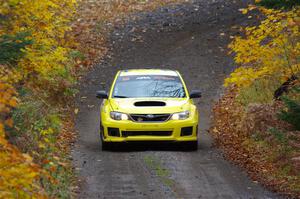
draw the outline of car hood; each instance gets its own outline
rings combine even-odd
[[[114,98],[113,99],[109,99],[109,103],[110,103],[113,110],[116,111],[126,113],[146,114],[150,113],[152,114],[167,113],[172,113],[184,111],[190,109],[190,105],[189,99],[185,98],[150,98],[152,99],[146,98],[128,98],[124,99]],[[154,105],[150,104],[154,102]],[[166,104],[164,105],[162,107],[162,104]]]

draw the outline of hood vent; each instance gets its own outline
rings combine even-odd
[[[157,106],[165,106],[166,104],[165,102],[159,101],[138,101],[140,102],[135,102],[134,105],[138,107],[142,107]]]

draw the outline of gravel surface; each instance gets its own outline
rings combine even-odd
[[[219,0],[194,0],[181,5],[166,7],[151,12],[135,14],[125,25],[116,27],[110,38],[111,52],[105,61],[95,67],[81,82],[77,105],[80,110],[76,121],[76,127],[79,133],[79,137],[73,152],[74,164],[79,173],[81,184],[80,198],[184,198],[279,198],[274,194],[269,192],[258,184],[252,182],[240,169],[224,160],[221,153],[212,146],[212,139],[207,132],[210,124],[210,112],[213,101],[218,98],[221,92],[223,79],[234,69],[232,57],[228,56],[226,47],[230,41],[230,36],[239,34],[237,26],[250,24],[254,22],[238,12],[238,8],[246,6],[247,1]],[[101,151],[99,132],[99,107],[101,102],[95,98],[95,92],[103,87],[108,89],[117,70],[130,68],[166,68],[179,70],[183,76],[189,89],[202,89],[203,97],[196,101],[200,111],[199,150],[194,152],[180,151],[176,145],[170,144],[131,144],[121,145],[119,149],[114,151]]]

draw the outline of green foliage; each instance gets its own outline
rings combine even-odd
[[[280,119],[285,121],[293,125],[296,130],[300,130],[300,104],[299,100],[295,99],[292,99],[287,96],[283,96],[285,97],[282,97],[283,102],[285,103],[286,109],[281,111],[278,116]],[[294,89],[299,95],[300,93],[300,87],[296,89]]]
[[[276,128],[270,128],[269,130],[270,132],[280,144],[284,144],[285,145],[287,144],[288,140],[285,133],[284,132],[279,130]]]
[[[4,35],[0,36],[0,64],[15,64],[18,60],[24,56],[24,50],[26,46],[32,44],[34,40],[27,38],[31,35],[27,32],[21,32],[14,35]]]
[[[74,88],[66,88],[64,92],[64,95],[67,96],[74,96],[80,91],[78,89]]]
[[[273,99],[273,95],[275,90],[280,86],[280,82],[274,77],[269,77],[267,78],[259,79],[255,80],[251,86],[247,87],[240,88],[240,91],[238,96],[237,99],[242,105],[246,106],[251,103],[258,103],[265,104],[271,102]]]
[[[43,170],[47,171],[50,176],[41,176],[40,181],[42,186],[51,198],[70,198],[70,187],[73,181],[73,177],[72,168],[65,162],[68,162],[67,155],[56,146],[59,138],[59,133],[61,130],[61,116],[59,110],[48,104],[42,97],[44,93],[38,93],[42,96],[35,96],[33,91],[29,90],[21,89],[22,97],[22,101],[18,107],[18,108],[13,111],[12,116],[14,120],[14,128],[9,133],[10,139],[18,141],[18,139],[25,140],[24,144],[18,144],[18,146],[22,152],[27,152],[32,154],[36,162],[40,164]]]
[[[69,55],[72,59],[76,59],[76,58],[81,60],[85,60],[86,58],[84,55],[84,54],[77,50],[72,50],[69,54]]]
[[[171,179],[169,178],[170,174],[169,170],[166,169],[162,167],[160,160],[159,160],[152,156],[148,155],[144,157],[144,160],[147,166],[156,173],[156,174],[162,181],[166,186],[173,186],[175,182]]]
[[[9,137],[22,137],[26,138],[28,142],[21,148],[22,151],[27,152],[38,147],[40,141],[44,141],[46,138],[48,142],[52,140],[55,142],[55,135],[59,132],[61,125],[61,121],[60,117],[59,112],[44,101],[42,97],[37,97],[33,95],[32,91],[26,90],[28,91],[23,90],[23,96],[22,98],[23,102],[19,104],[19,107],[12,112],[12,117],[14,121],[14,127],[9,132]]]
[[[282,9],[282,8],[285,9],[291,8],[295,6],[300,5],[300,0],[263,0],[256,4],[269,8]]]
[[[49,181],[49,179],[43,178],[41,180],[42,186],[46,189],[49,196],[53,196],[53,198],[70,198],[70,185],[72,184],[73,176],[72,169],[63,165],[60,164],[55,155],[53,159],[53,157],[47,157],[48,159],[47,158],[48,161],[43,164],[43,169],[47,170],[50,174],[53,181]]]

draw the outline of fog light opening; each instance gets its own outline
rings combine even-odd
[[[193,132],[193,127],[185,127],[181,128],[181,136],[191,136]]]
[[[120,137],[120,133],[119,128],[110,128],[109,126],[108,131],[108,135],[111,136],[116,137]]]

